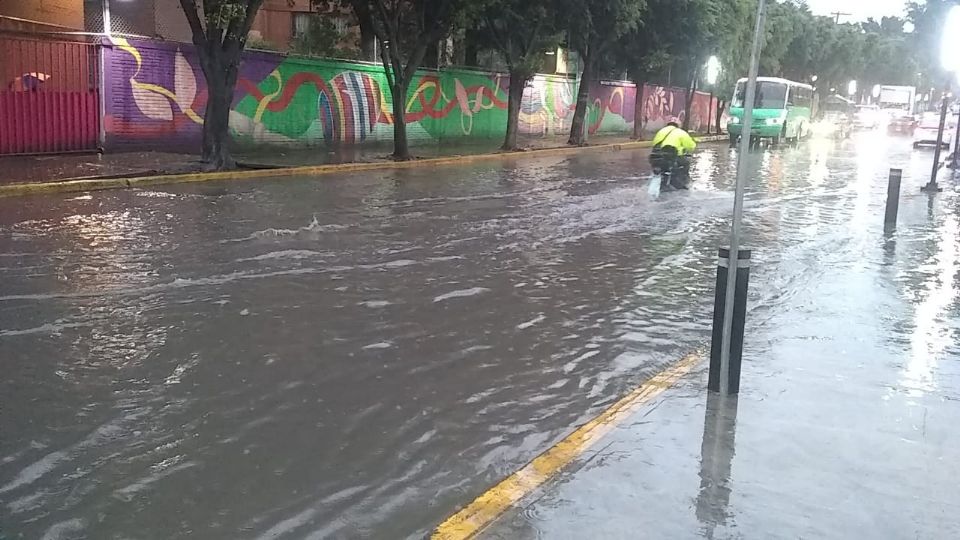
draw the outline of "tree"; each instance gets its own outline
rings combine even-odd
[[[728,30],[719,27],[722,11],[727,8],[728,0],[687,0],[683,6],[685,14],[677,19],[674,30],[680,38],[675,47],[678,59],[684,63],[689,76],[685,106],[685,112],[682,128],[689,131],[692,104],[700,82],[700,77],[707,58],[716,50],[724,32]]]
[[[733,93],[737,82],[749,69],[749,57],[752,43],[756,9],[752,0],[733,0],[728,2],[726,8],[720,12],[719,27],[728,29],[719,45],[718,56],[722,67],[715,94],[718,101],[715,119],[715,124],[719,131],[721,119],[728,104],[734,98]]]
[[[202,7],[197,5],[197,0],[180,0],[181,6],[187,18],[207,85],[208,97],[204,118],[202,141],[202,160],[206,169],[219,170],[230,169],[236,166],[229,149],[229,118],[241,57],[251,26],[263,0],[202,0]]]
[[[518,128],[520,108],[526,85],[541,67],[544,55],[548,50],[557,48],[561,40],[557,15],[559,11],[555,0],[493,0],[480,16],[480,41],[493,49],[501,56],[509,71],[510,79],[508,94],[508,115],[503,150],[509,151],[518,149]]]
[[[631,139],[641,139],[645,121],[643,114],[644,91],[646,83],[667,69],[675,59],[672,54],[673,35],[669,26],[680,14],[676,8],[679,4],[670,0],[648,0],[641,22],[633,29],[622,37],[618,46],[612,48],[612,57],[608,60],[615,68],[625,70],[630,80],[634,82],[636,87],[634,124]]]
[[[474,18],[486,2],[479,0],[348,0],[360,20],[367,13],[374,32],[381,47],[381,58],[393,101],[394,151],[392,157],[396,160],[411,160],[406,129],[405,108],[408,90],[417,70],[421,66],[428,48],[446,36],[454,27],[463,25]]]
[[[572,145],[582,145],[584,141],[585,118],[589,101],[589,86],[596,76],[598,63],[602,57],[613,46],[619,45],[619,40],[629,32],[637,27],[646,4],[646,0],[564,0],[561,8],[566,14],[570,31],[570,46],[579,53],[583,66],[583,70],[578,90],[577,101],[568,143]]]

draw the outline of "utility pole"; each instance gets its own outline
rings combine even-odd
[[[835,17],[835,23],[838,24],[840,23],[840,18],[843,17],[851,16],[853,14],[849,13],[846,13],[837,11],[829,13]]]

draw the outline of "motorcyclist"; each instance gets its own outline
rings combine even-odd
[[[670,183],[672,187],[679,189],[686,189],[689,181],[690,155],[696,148],[696,142],[686,131],[680,128],[679,123],[675,120],[670,120],[665,127],[658,131],[653,140],[653,147],[650,157],[651,164],[655,171],[659,173],[670,171]]]

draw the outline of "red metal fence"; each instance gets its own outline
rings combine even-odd
[[[6,35],[0,35],[0,134],[0,155],[80,151],[97,149],[100,131],[98,48],[95,44]]]

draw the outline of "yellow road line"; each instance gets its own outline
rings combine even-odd
[[[699,363],[702,354],[698,350],[657,375],[608,408],[602,413],[541,454],[532,461],[477,498],[463,509],[450,517],[436,528],[431,540],[465,540],[473,538],[516,503],[552,478],[604,436],[629,417],[640,407],[672,386]]]
[[[216,181],[276,178],[302,176],[314,176],[376,170],[385,170],[448,165],[461,165],[470,162],[573,154],[588,151],[616,151],[651,147],[650,141],[632,141],[628,142],[579,147],[565,147],[541,149],[519,152],[508,152],[454,156],[397,162],[389,161],[362,163],[354,163],[216,172],[206,172],[109,179],[83,179],[45,182],[0,184],[0,198],[35,194],[77,192],[156,185]],[[700,139],[706,142],[720,139],[714,137]]]

